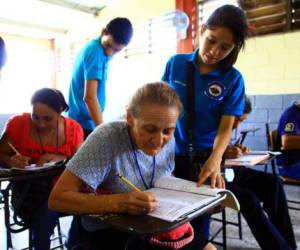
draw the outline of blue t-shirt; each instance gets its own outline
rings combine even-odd
[[[283,113],[280,118],[278,126],[278,136],[281,138],[282,135],[300,135],[300,108],[294,102],[294,104],[287,108]]]
[[[228,115],[241,116],[243,112],[245,91],[243,78],[239,71],[232,67],[228,71],[216,70],[202,75],[199,70],[199,65],[197,60],[198,50],[190,54],[178,54],[170,58],[168,62],[162,79],[170,84],[175,90],[180,97],[184,107],[184,112],[182,117],[178,120],[175,133],[176,145],[176,154],[188,153],[187,120],[187,80],[188,82],[187,66],[188,62],[193,62],[195,83],[195,124],[193,128],[193,146],[195,150],[204,150],[212,148],[216,136],[220,121],[222,115]]]
[[[281,141],[281,136],[283,135],[300,136],[300,106],[299,108],[295,102],[294,104],[287,108],[283,113],[280,118],[278,126],[278,141],[282,142]],[[287,177],[294,178],[300,180],[300,154],[299,150],[290,150],[292,151],[287,151],[277,157],[277,162],[278,168],[280,175]]]
[[[104,50],[101,45],[101,36],[95,39],[88,42],[80,52],[77,57],[74,64],[71,82],[69,90],[69,110],[68,115],[79,123],[85,129],[94,129],[95,125],[90,116],[84,100],[83,101],[85,86],[85,81],[90,80],[98,80],[98,84],[97,95],[102,113],[104,110],[106,101],[105,86],[107,78],[107,72],[109,57],[106,55]]]

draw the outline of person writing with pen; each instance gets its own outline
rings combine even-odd
[[[22,168],[32,163],[39,165],[52,161],[59,161],[72,156],[82,143],[82,130],[79,124],[73,120],[62,116],[61,113],[69,108],[61,92],[58,90],[48,88],[44,88],[35,92],[31,99],[32,109],[32,113],[25,113],[11,117],[6,124],[5,128],[0,141],[0,165],[8,167],[17,167]]]
[[[12,150],[13,150],[15,154],[11,157],[10,158],[10,163],[6,165],[11,165],[11,166],[19,168],[23,168],[29,165],[30,158],[21,154],[20,153],[8,140],[7,143]]]
[[[162,176],[171,175],[174,169],[175,141],[173,136],[177,120],[182,110],[182,105],[178,96],[165,82],[148,83],[139,88],[133,96],[127,108],[125,121],[118,121],[102,124],[93,131],[76,154],[67,164],[66,169],[54,187],[49,198],[49,207],[60,212],[77,214],[100,213],[127,213],[137,215],[147,214],[157,208],[158,204],[156,197],[152,193],[133,190],[132,184],[141,191],[151,188],[154,182]],[[89,250],[98,249],[109,244],[110,249],[124,249],[130,234],[107,227],[99,222],[91,222],[82,217],[82,222],[84,230],[84,247]],[[203,249],[208,242],[202,242],[201,235],[195,234],[193,240],[181,249]],[[81,191],[86,184],[94,190],[100,187],[111,192],[113,194],[91,195]],[[143,242],[144,249],[166,249],[151,245],[147,242]],[[130,181],[132,185],[128,185]]]
[[[240,210],[261,249],[296,249],[296,244],[290,217],[289,215],[286,197],[282,182],[278,176],[242,166],[237,167],[233,167],[234,175],[233,182],[226,182],[226,188],[234,194],[240,203]],[[249,148],[238,143],[238,141],[233,145],[229,145],[226,149],[223,158],[237,158],[248,152]],[[242,116],[236,117],[234,123],[233,128],[236,129],[241,123],[247,119],[252,110],[250,98],[245,95],[245,104]]]
[[[225,153],[228,157],[226,158],[236,158],[240,157],[248,152],[249,152],[249,148],[244,145],[240,144],[233,144],[235,145],[231,145],[227,147]]]
[[[249,152],[249,148],[242,144],[242,138],[240,137],[238,137],[236,141],[232,144],[228,145],[224,153],[224,157],[227,158],[236,158],[240,157],[246,153]],[[252,110],[252,105],[250,99],[247,95],[245,95],[244,100],[245,101],[244,104],[243,114],[240,116],[235,117],[233,125],[233,129],[237,129],[241,123],[247,119]]]
[[[10,168],[23,168],[30,164],[42,165],[47,162],[58,161],[72,157],[83,142],[83,130],[77,122],[71,119],[62,116],[62,112],[69,108],[62,94],[59,90],[47,88],[43,88],[36,91],[31,98],[32,109],[32,113],[25,113],[13,116],[7,122],[4,131],[0,140],[0,165]],[[52,188],[55,176],[46,176],[28,180],[13,182],[12,203],[15,213],[31,228],[32,234],[33,246],[35,250],[44,250],[50,248],[50,237],[52,234],[59,216],[59,213],[49,210],[47,204],[48,197]]]

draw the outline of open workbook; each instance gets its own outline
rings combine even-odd
[[[199,187],[196,186],[196,182],[186,180],[173,177],[163,177],[154,182],[154,188],[146,190],[154,193],[158,199],[159,205],[157,209],[150,213],[148,215],[168,221],[180,220],[189,216],[200,213],[203,210],[214,206],[219,203],[239,211],[239,204],[235,196],[228,190],[215,188],[213,189],[206,185]]]
[[[272,156],[275,156],[281,154],[281,152],[269,151],[249,151],[240,157],[236,158],[228,159],[225,160],[225,165],[228,166],[253,166],[257,164],[261,163],[269,159],[271,155]]]

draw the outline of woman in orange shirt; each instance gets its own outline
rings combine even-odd
[[[23,168],[28,165],[33,163],[38,165],[42,165],[47,162],[58,161],[71,157],[77,151],[83,140],[83,132],[81,127],[76,121],[62,116],[62,112],[67,110],[68,106],[61,92],[57,90],[48,88],[44,88],[35,92],[31,100],[32,108],[32,112],[14,116],[8,120],[0,141],[0,166]],[[53,185],[54,180],[53,177],[44,177],[36,179],[14,183],[12,202],[16,213],[32,228],[34,249],[50,249],[50,237],[56,224],[59,214],[48,209],[47,204],[48,197]],[[18,154],[9,146],[9,142],[17,149]]]

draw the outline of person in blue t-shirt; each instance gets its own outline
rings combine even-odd
[[[103,113],[105,108],[106,98],[105,89],[109,59],[124,48],[130,41],[133,34],[133,30],[131,22],[126,18],[119,17],[111,20],[101,32],[101,35],[94,39],[88,42],[78,54],[73,67],[72,77],[69,90],[69,109],[68,116],[77,121],[82,127],[84,131],[84,139],[93,131],[95,127],[103,122]],[[68,249],[72,249],[76,246],[80,246],[81,225],[80,218],[78,217],[72,222],[69,239],[66,245]]]
[[[201,28],[200,33],[199,48],[192,53],[188,54],[178,54],[170,58],[168,62],[162,79],[168,82],[180,96],[185,108],[184,114],[178,122],[175,134],[176,142],[176,174],[189,179],[197,179],[199,185],[203,184],[209,176],[211,179],[211,186],[224,187],[224,181],[220,174],[220,167],[223,154],[229,142],[231,135],[235,116],[241,116],[243,112],[244,100],[244,81],[240,72],[232,66],[237,59],[239,51],[243,48],[248,31],[247,19],[243,11],[239,8],[232,5],[223,5],[214,11],[207,21]],[[188,100],[192,97],[188,95],[188,84],[194,85],[193,97],[195,102],[194,107],[194,115],[193,124],[191,125],[192,139],[189,137],[188,116],[189,111]],[[192,64],[192,74],[194,79],[193,83],[188,83],[188,63]],[[189,164],[189,154],[192,151],[193,160],[195,164]],[[192,168],[198,168],[194,171],[189,171],[187,167]],[[202,166],[200,171],[199,164]]]
[[[278,157],[277,160],[278,169],[280,174],[285,177],[296,179],[300,181],[300,136],[300,101],[294,103],[284,111],[280,118],[278,126],[278,139],[279,145],[283,151],[283,154]]]
[[[210,176],[210,187],[224,187],[224,180],[220,173],[220,168],[223,154],[229,142],[235,117],[243,115],[244,99],[244,81],[241,73],[232,66],[237,60],[239,52],[244,46],[248,33],[248,22],[243,10],[233,5],[223,5],[214,11],[200,30],[199,48],[189,54],[178,54],[170,58],[167,64],[162,79],[170,84],[179,95],[184,106],[183,116],[178,121],[175,133],[176,145],[176,153],[175,176],[199,182],[198,185],[202,185]],[[194,229],[202,232],[204,228],[208,238],[208,227],[203,228],[204,223],[198,220],[193,223]],[[190,101],[194,98],[194,104]]]
[[[240,203],[240,210],[257,242],[262,249],[281,249],[288,250],[297,248],[294,234],[283,184],[281,178],[276,175],[263,172],[242,166],[238,167],[236,165],[233,169],[234,173],[234,179],[230,182],[226,182],[226,188],[234,194]],[[243,145],[240,144],[236,145],[229,145],[225,151],[224,155],[224,159],[231,158],[237,158],[248,152],[250,150]],[[235,118],[233,129],[237,129],[240,123],[247,119],[252,110],[252,105],[249,98],[245,96],[245,105],[243,115]]]
[[[1,76],[1,71],[3,66],[5,65],[7,56],[5,43],[1,36],[0,37],[0,78]]]
[[[84,130],[85,139],[91,131],[92,132],[95,127],[103,122],[103,118],[102,114],[105,108],[106,99],[105,90],[105,86],[107,78],[108,63],[111,57],[123,49],[131,40],[133,32],[132,23],[126,18],[122,18],[118,17],[110,21],[102,31],[100,36],[95,39],[88,42],[80,52],[77,57],[74,64],[71,82],[69,90],[69,116],[81,124]]]

